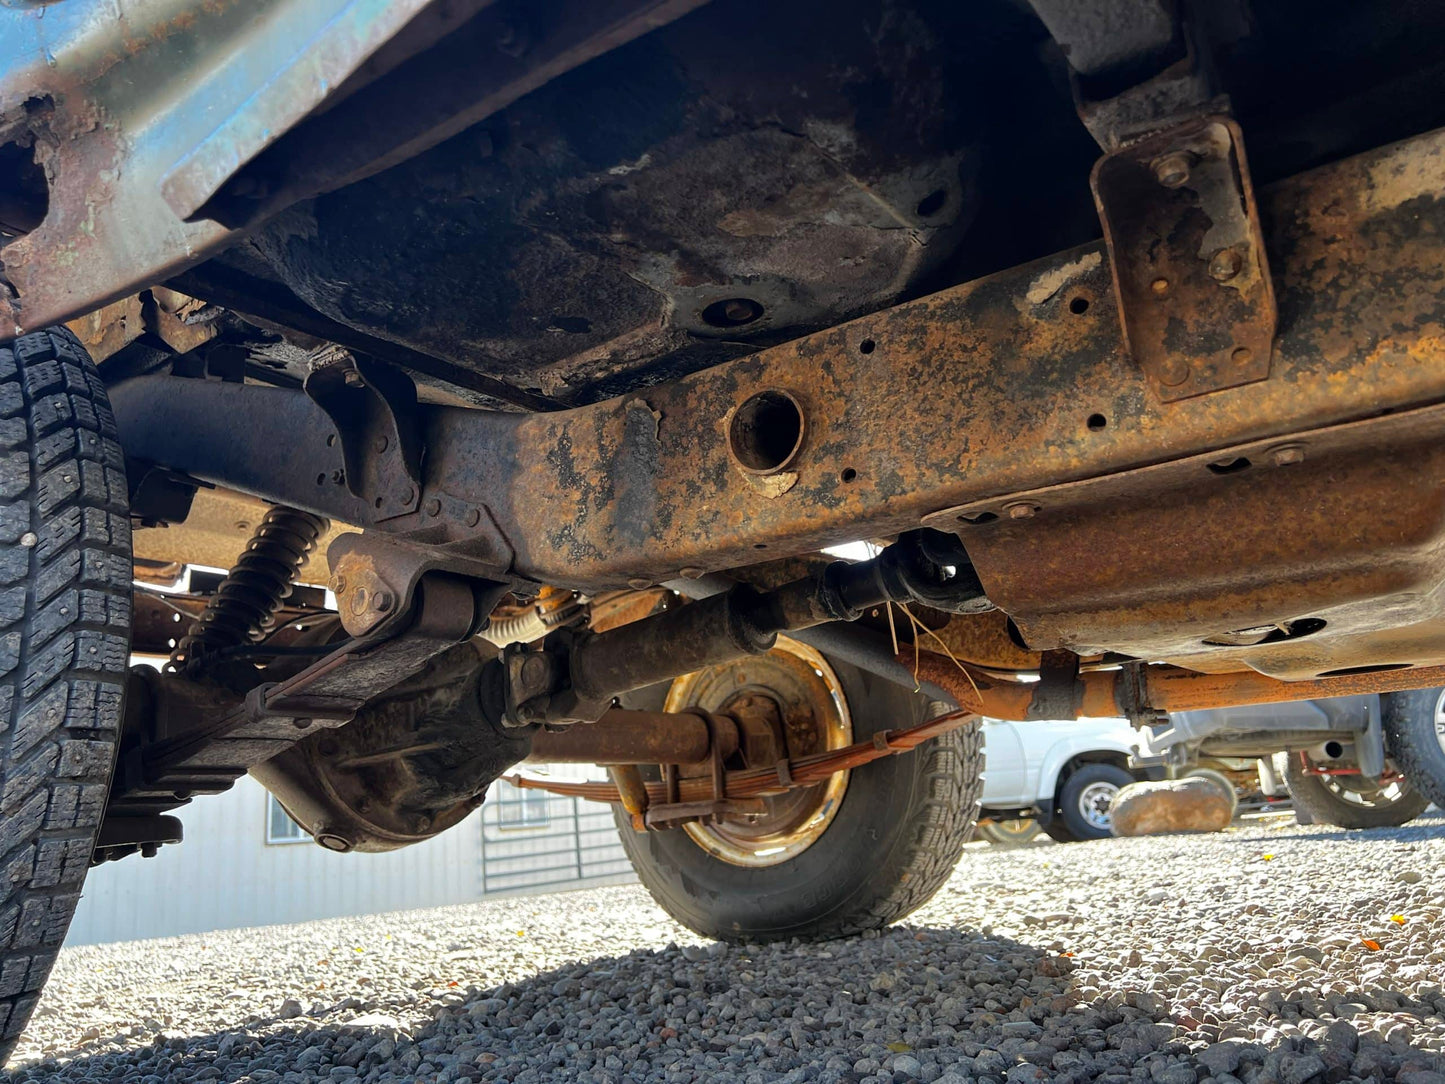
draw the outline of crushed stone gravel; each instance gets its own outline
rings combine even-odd
[[[1264,822],[1218,834],[1033,845],[1013,851],[971,844],[946,888],[904,926],[847,941],[740,948],[702,941],[665,918],[639,887],[611,888],[361,918],[67,949],[3,1081],[203,1082],[383,1082],[692,1081],[977,1084],[1445,1084],[1445,820],[1434,814],[1402,829],[1358,832]]]

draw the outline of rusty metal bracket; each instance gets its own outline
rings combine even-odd
[[[1129,349],[1161,400],[1169,402],[1268,378],[1277,316],[1257,209],[1238,125],[1224,117],[1209,117],[1154,135],[1102,157],[1094,168],[1091,185],[1110,257],[1124,336]]]
[[[336,440],[340,443],[344,465],[344,485],[356,497],[373,503],[377,522],[414,512],[420,502],[422,443],[418,426],[416,387],[409,378],[395,368],[352,356],[349,352],[338,350],[334,359],[315,368],[305,380],[305,391],[336,425]]]
[[[1080,656],[1071,650],[1049,650],[1042,653],[1039,680],[1036,684],[1027,711],[1027,718],[1041,720],[1072,719],[1077,717],[1083,700],[1084,686],[1080,679]]]

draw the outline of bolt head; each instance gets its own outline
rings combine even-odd
[[[680,570],[682,577],[689,579],[697,579],[703,576],[705,572],[703,568],[690,566],[691,567],[685,567]]]
[[[1180,187],[1188,181],[1190,175],[1191,159],[1186,152],[1172,152],[1157,159],[1151,165],[1157,182],[1168,188]]]
[[[1171,282],[1166,278],[1160,277],[1153,280],[1150,284],[1151,291],[1155,296],[1162,297],[1167,295],[1171,289]]]
[[[387,591],[377,591],[373,597],[372,608],[378,612],[385,613],[391,610],[394,605],[394,599],[392,594]]]
[[[469,527],[476,527],[479,523],[482,515],[478,509],[473,508],[468,511],[465,518],[466,525]]]
[[[1160,363],[1157,375],[1161,383],[1170,387],[1181,385],[1189,378],[1190,370],[1188,363],[1177,356],[1167,356]]]
[[[1010,504],[1005,508],[1009,518],[1017,520],[1032,518],[1039,510],[1039,506],[1027,501]]]
[[[1254,359],[1254,353],[1250,348],[1241,346],[1233,350],[1231,354],[1231,361],[1238,365],[1246,365],[1251,363]]]
[[[1212,278],[1221,283],[1230,281],[1238,275],[1243,268],[1243,257],[1235,248],[1225,248],[1214,254],[1209,264],[1209,272]]]
[[[357,370],[351,369],[346,372],[343,379],[346,386],[356,388],[360,388],[365,386],[365,381],[362,375]]]
[[[438,498],[430,498],[426,504],[426,512],[428,516],[435,517],[439,515],[441,508],[441,504]]]
[[[354,616],[363,616],[369,608],[369,593],[365,587],[357,587],[350,600],[350,609]]]
[[[643,590],[651,586],[651,581],[644,578],[635,577],[628,580],[628,586],[635,590]]]

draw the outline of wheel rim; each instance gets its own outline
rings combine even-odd
[[[1079,814],[1092,828],[1108,831],[1111,827],[1111,807],[1120,789],[1116,784],[1100,781],[1088,785],[1081,791],[1078,801]]]
[[[1433,720],[1436,737],[1443,751],[1445,751],[1445,690],[1442,690],[1437,696],[1434,708]]]
[[[988,822],[990,830],[1000,837],[1012,839],[1023,839],[1028,838],[1037,833],[1039,829],[1036,821],[1031,818],[1016,818],[1008,820],[997,820]]]
[[[777,704],[782,721],[782,739],[790,757],[841,749],[853,742],[853,726],[840,680],[824,657],[810,646],[782,637],[767,655],[707,669],[673,681],[663,708],[670,713],[696,707],[720,713],[742,697],[766,696]],[[801,854],[821,837],[835,818],[848,784],[850,772],[832,774],[826,783],[764,799],[768,811],[758,818],[727,816],[713,824],[690,823],[683,828],[690,838],[711,855],[731,864],[755,868],[777,866]]]
[[[1388,808],[1409,797],[1412,793],[1408,783],[1399,777],[1380,785],[1359,775],[1344,775],[1338,776],[1320,775],[1316,776],[1328,792],[1338,800],[1347,804],[1368,809]]]

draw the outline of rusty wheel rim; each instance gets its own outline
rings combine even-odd
[[[669,690],[663,710],[673,712],[693,708],[724,712],[733,704],[764,696],[777,704],[782,721],[783,741],[790,757],[843,748],[853,742],[853,727],[842,684],[822,654],[800,642],[780,637],[774,649],[765,655],[706,669],[674,680]],[[848,784],[848,771],[832,775],[826,783],[766,799],[768,812],[756,818],[727,817],[714,824],[687,824],[683,829],[696,844],[720,860],[738,866],[762,868],[784,864],[804,851],[824,835],[837,813]]]

